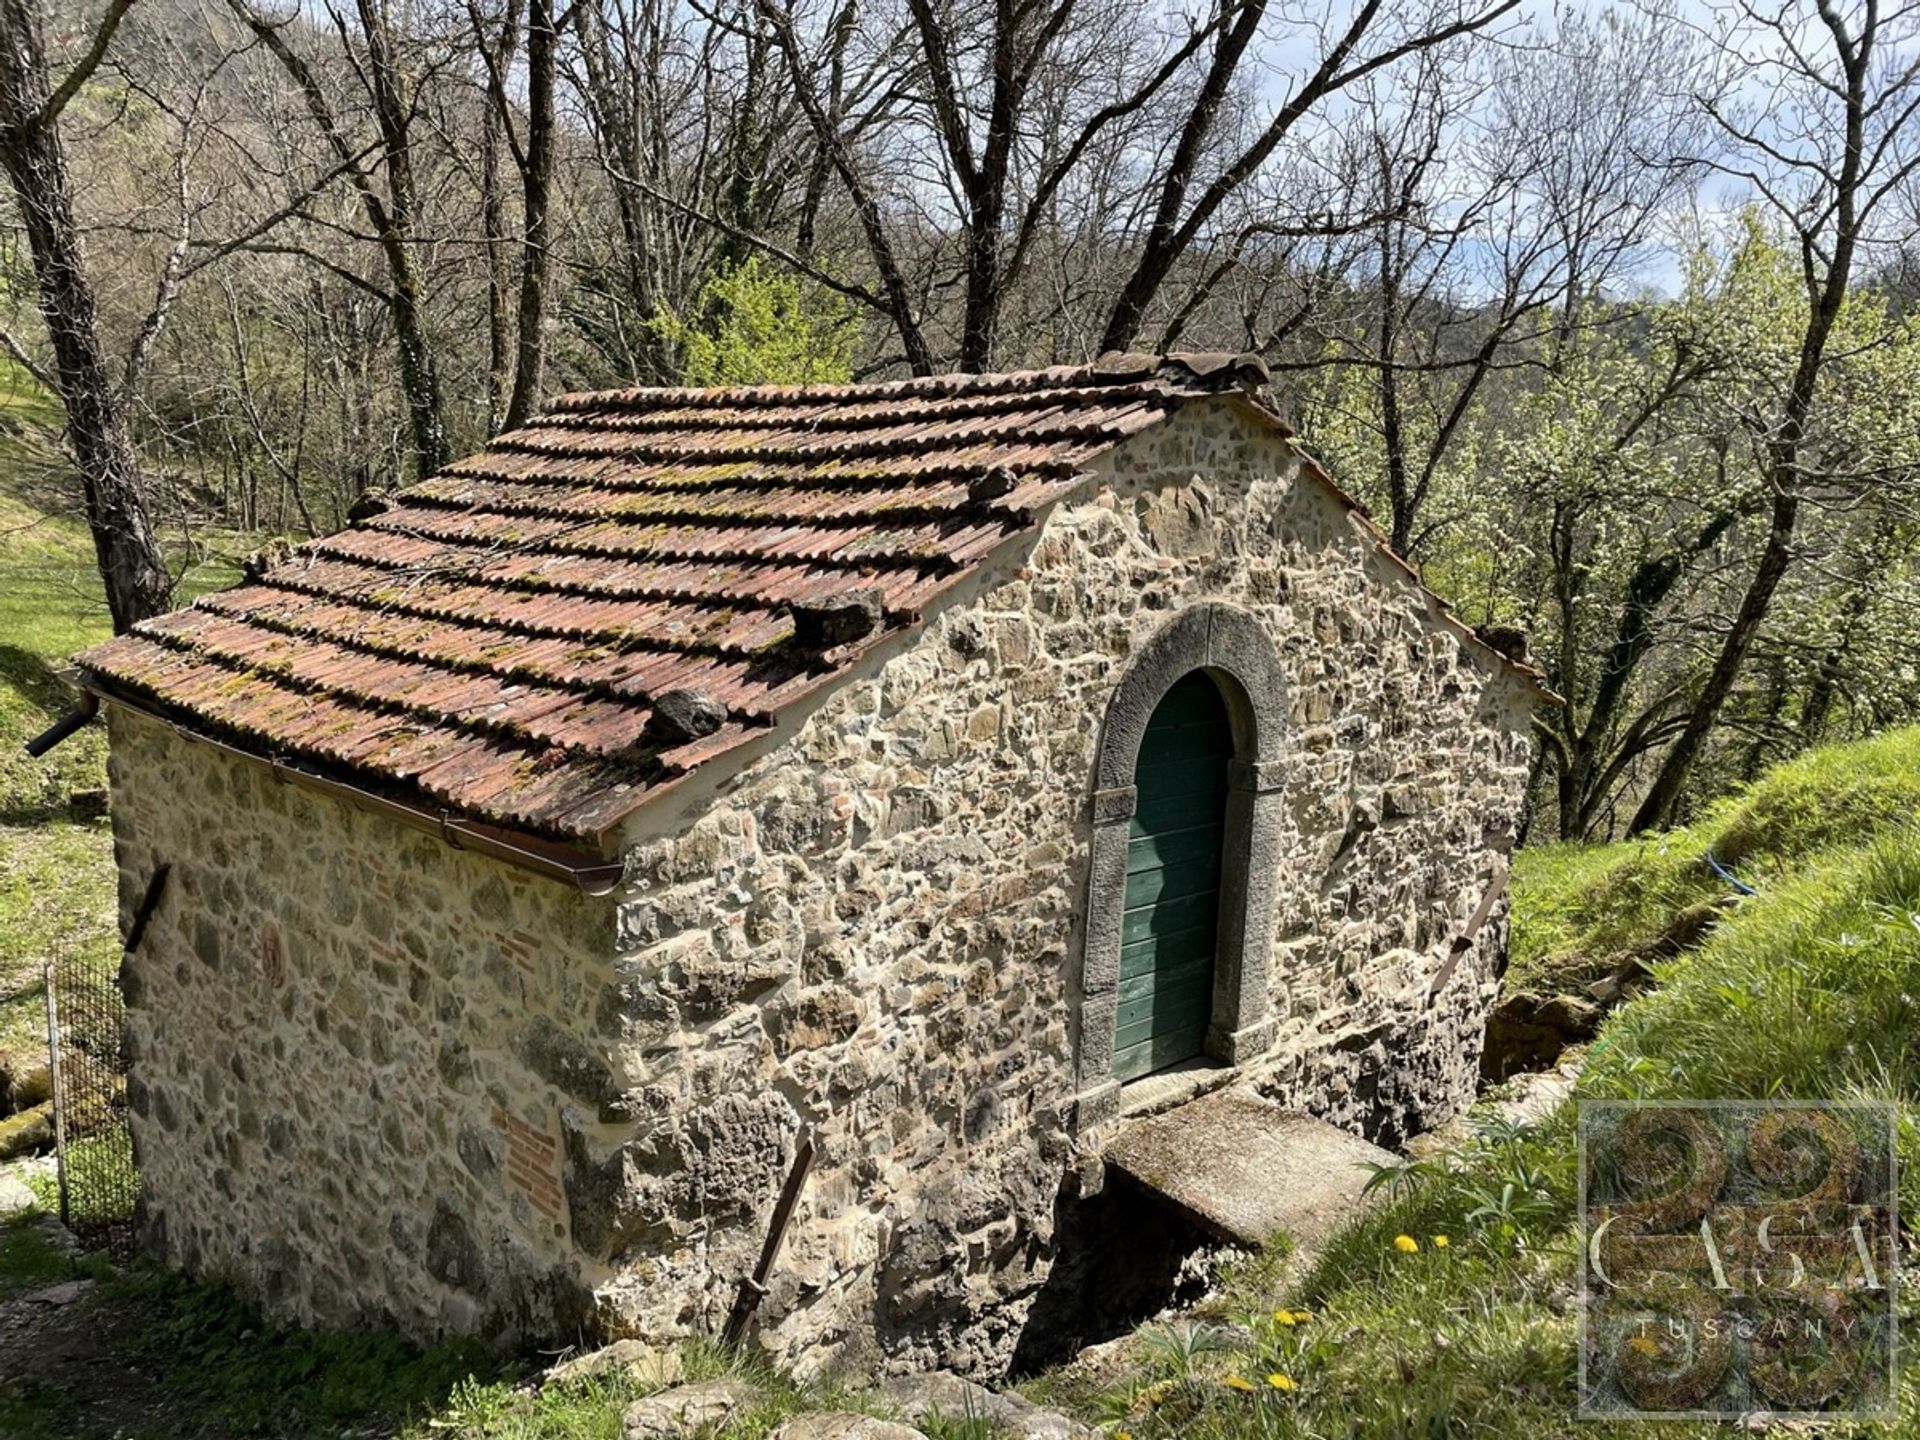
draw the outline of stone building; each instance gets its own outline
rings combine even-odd
[[[1133,1116],[1232,1082],[1390,1145],[1465,1104],[1506,938],[1502,895],[1540,679],[1455,620],[1255,397],[1265,372],[1250,358],[1112,356],[1090,367],[854,385],[568,395],[535,423],[216,594],[83,654],[83,684],[107,704],[123,918],[152,913],[126,964],[132,1109],[150,1243],[177,1266],[229,1276],[288,1318],[555,1338],[597,1329],[659,1339],[716,1330],[758,1255],[803,1128],[818,1153],[755,1321],[759,1342],[805,1372],[829,1363],[1003,1367],[1050,1272],[1059,1216],[1100,1184],[1100,1147]]]

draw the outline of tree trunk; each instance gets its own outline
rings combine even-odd
[[[1799,496],[1794,488],[1782,487],[1773,502],[1768,537],[1759,562],[1711,672],[1680,735],[1663,760],[1662,765],[1628,828],[1635,835],[1670,824],[1688,774],[1740,673],[1753,638],[1768,615],[1774,595],[1790,564],[1792,540],[1798,518]]]
[[[499,118],[490,102],[482,118],[481,153],[481,202],[488,283],[488,436],[500,432],[512,385],[510,309],[506,293],[509,281],[505,211],[501,192]]]
[[[507,295],[510,279],[506,217],[501,172],[502,131],[507,121],[490,91],[481,113],[480,188],[487,277],[488,319],[488,436],[501,431],[513,384],[511,307]],[[478,34],[478,43],[491,53],[490,75],[505,72],[518,46],[519,0],[510,0],[502,18],[497,47],[485,33]]]
[[[529,109],[523,177],[524,209],[524,244],[513,389],[503,426],[510,430],[524,425],[543,399],[545,293],[549,262],[549,216],[554,144],[554,93],[556,38],[552,0],[531,0],[528,12],[527,49]]]
[[[1852,649],[1858,628],[1864,619],[1874,594],[1871,584],[1862,576],[1855,581],[1855,588],[1847,603],[1837,636],[1824,652],[1819,666],[1802,707],[1800,725],[1803,741],[1810,745],[1819,743],[1825,736],[1828,721],[1839,690],[1842,668]]]
[[[1843,99],[1846,119],[1841,157],[1834,167],[1805,166],[1830,186],[1810,228],[1798,229],[1810,310],[1780,418],[1767,445],[1766,475],[1773,494],[1767,539],[1759,561],[1713,667],[1682,732],[1662,764],[1630,827],[1634,835],[1671,823],[1690,771],[1738,678],[1743,663],[1791,563],[1801,497],[1805,487],[1801,448],[1810,426],[1829,341],[1848,294],[1855,251],[1875,202],[1889,192],[1870,187],[1871,170],[1883,157],[1884,149],[1871,151],[1866,138],[1869,118],[1888,103],[1886,95],[1870,100],[1867,86],[1875,72],[1876,12],[1869,6],[1860,34],[1850,35],[1838,11],[1822,4],[1819,15],[1832,37],[1844,84],[1822,77],[1820,86]],[[1821,274],[1814,261],[1824,250],[1828,259]],[[1789,218],[1804,226],[1803,211],[1788,211]],[[1830,217],[1833,228],[1830,241],[1820,232]]]
[[[384,8],[377,0],[359,0],[359,11],[367,49],[369,89],[385,152],[388,198],[385,216],[372,214],[390,274],[389,310],[395,325],[402,385],[408,407],[417,478],[423,479],[439,470],[449,458],[436,356],[427,338],[423,293],[413,254],[415,231],[415,189],[410,138],[411,104],[393,50]]]
[[[35,0],[0,0],[0,163],[7,171],[26,229],[38,284],[40,310],[49,334],[71,442],[81,476],[87,516],[115,633],[170,607],[171,586],[146,501],[142,478],[97,330],[95,302],[72,209],[70,177],[51,108],[46,59]]]

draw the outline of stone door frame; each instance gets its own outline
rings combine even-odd
[[[1183,676],[1200,669],[1216,681],[1226,706],[1234,738],[1221,862],[1221,891],[1212,1012],[1204,1053],[1221,1065],[1236,1066],[1267,1052],[1275,1033],[1269,983],[1274,888],[1283,827],[1281,777],[1287,686],[1278,653],[1264,626],[1244,609],[1208,601],[1181,610],[1141,646],[1117,685],[1102,724],[1090,805],[1091,843],[1077,990],[1074,1128],[1081,1132],[1120,1112],[1122,1085],[1112,1073],[1129,829],[1136,808],[1135,769],[1144,732],[1163,695]]]

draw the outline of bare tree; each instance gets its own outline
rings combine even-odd
[[[824,220],[827,160],[802,115],[773,29],[749,0],[726,0],[688,12],[666,0],[585,0],[571,7],[570,46],[562,58],[562,73],[580,102],[594,155],[611,195],[614,225],[602,252],[579,259],[571,319],[595,348],[629,377],[676,380],[681,362],[664,317],[695,320],[706,283],[756,254],[884,315],[888,306],[856,269],[836,255],[823,264],[816,250],[824,236],[840,239],[833,219]],[[870,87],[888,83],[874,70],[849,75],[844,48],[853,32],[844,25],[826,40],[808,77],[821,103],[833,109],[862,105]]]
[[[28,367],[61,398],[83,489],[86,514],[116,633],[167,608],[172,588],[148,506],[139,464],[127,433],[121,393],[110,373],[97,326],[95,298],[73,209],[72,183],[59,131],[60,115],[100,65],[132,0],[114,0],[94,31],[86,51],[56,86],[51,83],[38,6],[31,0],[0,0],[0,156],[24,221],[38,284],[39,304],[54,357],[52,372],[28,361]],[[9,336],[6,347],[22,362],[29,360],[25,348]]]
[[[1700,128],[1676,92],[1698,68],[1697,48],[1650,18],[1593,20],[1575,15],[1527,48],[1493,51],[1485,65],[1466,65],[1438,50],[1423,51],[1387,84],[1374,77],[1356,87],[1336,151],[1345,217],[1361,241],[1351,306],[1328,306],[1316,325],[1330,342],[1293,363],[1324,378],[1332,367],[1358,367],[1366,373],[1364,425],[1378,431],[1378,468],[1384,470],[1390,541],[1401,554],[1416,558],[1458,513],[1430,513],[1438,480],[1488,385],[1500,372],[1559,366],[1595,300],[1642,254],[1654,224],[1696,173],[1683,159]],[[1639,307],[1608,304],[1600,319],[1614,327],[1634,324]]]
[[[380,142],[382,184],[363,161],[362,150],[349,135],[313,68],[284,33],[297,17],[275,19],[257,14],[245,0],[227,0],[229,8],[272,54],[292,80],[310,116],[358,197],[384,257],[388,274],[384,297],[393,322],[401,378],[411,421],[414,472],[421,477],[438,470],[449,458],[438,360],[426,322],[426,297],[414,251],[419,239],[412,131],[414,112],[413,80],[403,68],[396,34],[385,0],[355,0],[358,46],[344,16],[332,9],[327,12],[367,91]]]
[[[1483,4],[1447,1],[1397,12],[1375,0],[1361,0],[1343,27],[1325,34],[1312,67],[1247,143],[1229,150],[1207,177],[1201,166],[1219,143],[1226,102],[1269,9],[1269,0],[1221,0],[1224,15],[1205,65],[1203,79],[1179,129],[1177,142],[1154,187],[1149,220],[1139,237],[1134,260],[1110,307],[1102,349],[1127,349],[1135,343],[1153,303],[1175,269],[1229,201],[1303,125],[1335,96],[1405,59],[1487,29],[1517,9],[1518,0],[1488,0]],[[1303,39],[1317,28],[1295,22],[1295,35]]]
[[[522,178],[523,236],[512,388],[501,424],[508,430],[523,425],[544,398],[546,297],[551,261],[551,211],[556,135],[555,102],[556,60],[560,29],[569,21],[566,13],[557,17],[552,0],[528,0],[526,23],[526,117],[523,131],[517,124],[507,88],[507,61],[513,53],[517,7],[510,2],[496,47],[487,45],[488,29],[475,5],[468,8],[487,73],[493,112],[486,123],[488,136],[503,134]],[[489,216],[489,244],[493,243],[497,208]]]

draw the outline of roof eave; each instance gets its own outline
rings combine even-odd
[[[381,793],[309,763],[292,763],[235,745],[107,682],[84,667],[76,667],[71,678],[83,691],[168,727],[181,738],[266,768],[276,781],[295,784],[363,808],[440,839],[451,848],[484,854],[544,877],[571,884],[589,897],[603,897],[616,889],[624,873],[624,864],[532,833],[460,816],[445,808],[435,810]]]

